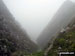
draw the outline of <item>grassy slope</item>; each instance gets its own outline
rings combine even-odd
[[[59,47],[61,47],[61,50],[59,51],[75,51],[75,28],[73,27],[65,33],[60,33],[58,37],[55,41],[52,48],[48,54],[48,56],[58,56],[58,53],[57,55]]]
[[[48,56],[58,56],[58,54],[57,54],[59,50],[58,50],[60,46],[61,48],[60,52],[61,51],[67,51],[65,52],[70,51],[75,51],[75,27],[71,27],[69,30],[64,33],[60,33],[58,36],[58,38],[56,38],[56,41],[55,39],[52,49],[48,52]],[[30,55],[28,56],[43,56],[44,51],[42,52],[41,52]]]

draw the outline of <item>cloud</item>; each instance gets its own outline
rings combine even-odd
[[[51,19],[55,13],[59,8],[61,5],[65,0],[3,0],[6,5],[11,13],[12,13],[15,18],[20,24],[27,32],[31,38],[35,41],[36,40],[38,36],[46,26],[48,23],[48,21],[49,23]]]

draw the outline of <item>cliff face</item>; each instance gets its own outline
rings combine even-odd
[[[58,33],[59,33],[59,31],[67,26],[72,20],[73,16],[75,16],[75,4],[70,1],[66,0],[68,1],[65,1],[61,7],[57,12],[53,18],[52,19],[52,20],[47,26],[37,40],[38,45],[43,49],[44,48],[45,48],[49,41],[52,41],[50,39],[55,35]]]
[[[13,41],[16,45],[18,49],[19,50],[23,50],[27,52],[31,53],[37,50],[37,45],[33,42],[31,41],[27,34],[18,24],[15,20],[14,18],[8,10],[6,6],[5,5],[2,0],[0,0],[0,31],[1,29],[0,33],[1,35],[3,31],[5,32],[9,32],[7,33],[10,35],[5,38],[12,39],[11,41]],[[3,35],[7,36],[4,34],[3,34]],[[1,24],[1,22],[2,22],[2,23]],[[3,30],[2,29],[3,27]],[[1,33],[1,31],[2,31],[2,32]],[[1,36],[0,37],[1,39]]]

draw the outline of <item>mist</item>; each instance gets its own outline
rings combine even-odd
[[[3,0],[5,4],[11,13],[15,18],[16,21],[18,21],[22,28],[25,29],[28,34],[33,41],[37,41],[36,40],[40,34],[46,26],[52,19],[52,18],[63,3],[65,0]]]

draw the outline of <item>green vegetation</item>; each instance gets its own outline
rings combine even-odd
[[[23,55],[28,56],[44,56],[43,53],[45,52],[42,52],[42,51],[30,54],[28,54],[23,51],[18,51],[14,53],[13,52],[12,56],[25,56]]]
[[[43,56],[43,53],[45,52],[39,52],[35,53],[28,56]]]
[[[67,52],[75,51],[75,28],[72,28],[70,29],[64,33],[60,33],[57,39],[55,40],[52,48],[48,54],[48,56],[58,56],[58,54],[56,54],[60,51],[64,51],[66,52],[69,51]],[[60,50],[59,51],[59,49],[60,49]]]

